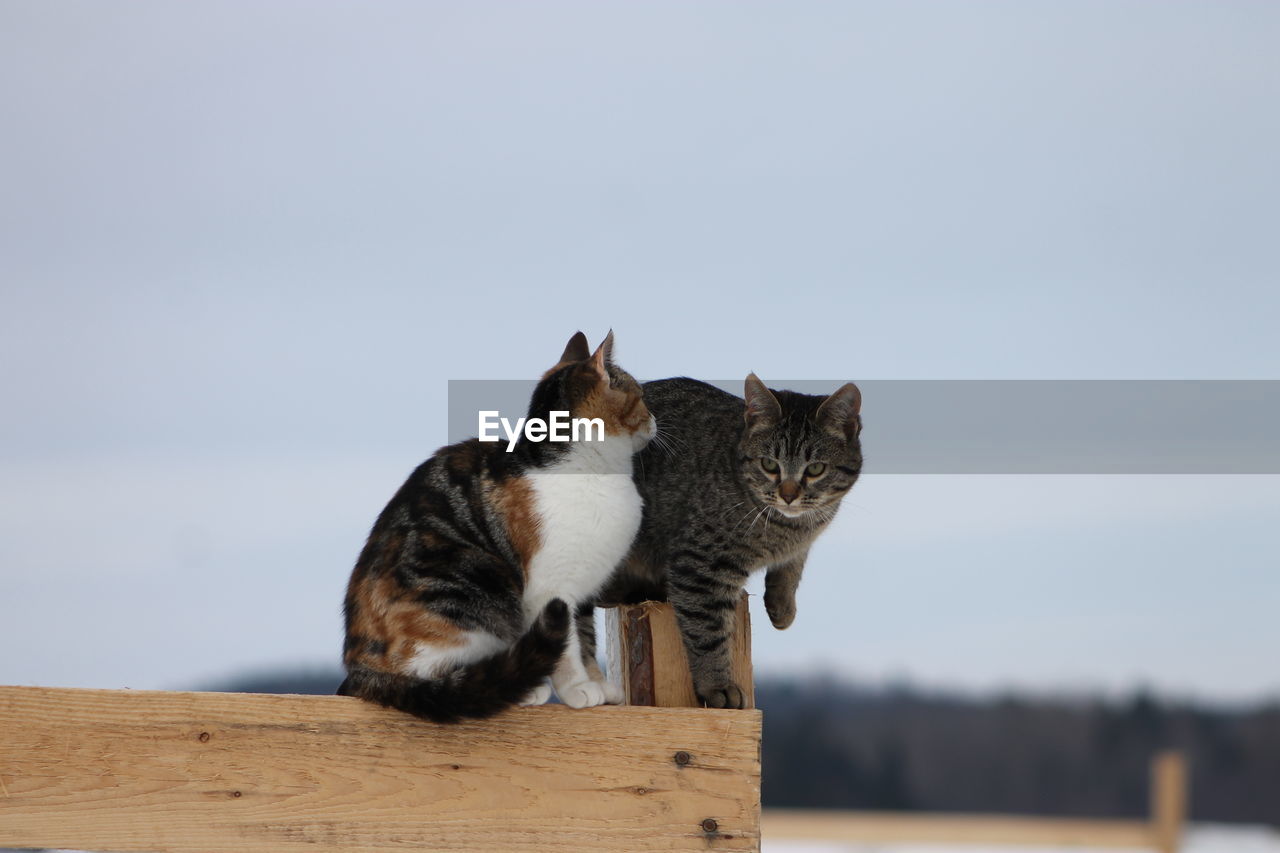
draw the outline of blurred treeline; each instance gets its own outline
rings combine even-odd
[[[764,710],[763,797],[765,806],[975,812],[1105,817],[1139,817],[1149,814],[1149,763],[1159,750],[1182,749],[1191,765],[1191,820],[1240,821],[1280,824],[1280,703],[1249,709],[1213,708],[1161,700],[1141,691],[1123,700],[1005,696],[976,698],[904,688],[870,690],[829,682],[782,682],[765,680],[757,685],[757,705]]]
[[[830,681],[787,681],[763,679],[757,684],[757,705],[764,711],[763,798],[765,807],[946,811],[1137,818],[1148,814],[1150,759],[1162,749],[1182,749],[1191,763],[1191,820],[1280,824],[1280,703],[1245,709],[1217,708],[1166,700],[1141,692],[1120,700],[1015,696],[975,697],[907,688],[871,689]],[[336,673],[250,677],[217,688],[241,692],[333,693],[342,676]]]

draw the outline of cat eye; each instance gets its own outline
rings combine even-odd
[[[769,473],[774,473],[778,472],[780,467],[778,462],[775,459],[767,457],[761,457],[760,462],[762,468]]]
[[[826,463],[820,462],[812,462],[805,469],[806,476],[811,477],[819,477],[824,473],[827,467]]]

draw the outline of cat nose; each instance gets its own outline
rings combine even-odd
[[[793,480],[782,482],[778,489],[779,494],[787,504],[791,504],[800,495],[800,488],[799,483]]]

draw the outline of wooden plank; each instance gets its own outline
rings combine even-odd
[[[1151,800],[1152,828],[1155,836],[1157,849],[1163,853],[1176,853],[1179,847],[1186,817],[1188,796],[1186,763],[1181,753],[1171,751],[1159,754],[1152,763]]]
[[[610,677],[622,687],[627,705],[685,708],[701,706],[694,691],[686,653],[671,604],[650,601],[635,605],[624,605],[606,610],[606,638]],[[754,685],[751,657],[751,632],[748,597],[744,591],[735,609],[731,656],[731,674],[747,695],[747,708],[755,708]]]
[[[1156,841],[1151,825],[1143,821],[1105,820],[945,814],[785,810],[767,809],[762,814],[762,837],[767,840],[817,840],[871,843],[1003,844],[1033,846],[1070,846],[1154,849]]]
[[[759,712],[607,707],[579,711],[557,706],[516,709],[487,721],[440,727],[351,698],[82,690],[0,687],[0,846],[47,846],[113,851],[180,851],[265,853],[411,850],[540,853],[551,851],[759,850]]]

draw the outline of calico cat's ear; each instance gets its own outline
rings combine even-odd
[[[751,372],[745,380],[745,391],[744,395],[746,403],[745,418],[748,430],[775,425],[781,417],[781,407],[774,395],[755,374]]]
[[[613,363],[611,357],[614,337],[611,329],[605,339],[593,354],[590,355],[592,365],[602,377],[607,376],[606,365]]]
[[[614,339],[614,334],[612,329],[610,329],[600,347],[604,355],[604,362],[607,364],[613,364],[612,354]]]
[[[860,433],[861,425],[860,415],[861,393],[855,384],[848,382],[827,398],[817,410],[816,417],[818,424],[824,429],[846,440],[851,440]]]
[[[608,362],[608,352],[612,345],[612,331],[605,340],[590,357],[590,365],[600,377],[605,378],[608,376],[606,365]]]
[[[570,339],[560,359],[560,363],[565,363],[582,361],[590,358],[590,352],[587,339],[583,332],[577,331]]]

